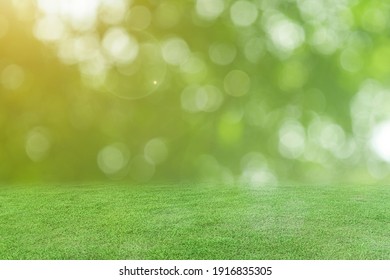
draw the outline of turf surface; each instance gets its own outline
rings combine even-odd
[[[80,186],[22,187],[0,187],[0,259],[390,259],[390,187],[386,186],[317,186],[263,187],[265,188],[214,186],[210,184],[201,186],[172,186],[166,185],[137,187],[106,185]]]

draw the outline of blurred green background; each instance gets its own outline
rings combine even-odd
[[[254,185],[283,183],[388,182],[390,178],[390,1],[360,0],[246,0],[233,1],[213,0],[133,0],[9,0],[0,3],[0,182],[76,182],[110,180],[121,180],[138,183],[155,182],[194,182],[249,183]]]

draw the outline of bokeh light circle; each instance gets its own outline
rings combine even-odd
[[[43,160],[47,155],[48,154],[51,147],[51,141],[49,132],[46,128],[42,127],[36,127],[29,131],[29,132],[26,138],[25,149],[27,156],[34,162],[38,162]]]
[[[168,39],[163,43],[162,50],[162,55],[164,59],[168,64],[173,65],[180,65],[185,62],[188,58],[190,54],[190,51],[188,45],[184,39],[180,38],[173,37]]]
[[[99,167],[103,173],[110,177],[116,175],[120,173],[124,170],[128,163],[130,157],[130,153],[128,149],[124,144],[120,143],[115,143],[106,146],[99,151],[97,158],[97,162]]]
[[[227,65],[233,62],[236,57],[237,53],[236,46],[235,48],[234,44],[221,42],[217,42],[212,44],[209,49],[209,55],[212,62],[218,65]]]
[[[107,72],[105,84],[107,90],[118,97],[131,100],[142,98],[147,96],[156,91],[164,80],[167,66],[162,56],[161,48],[159,42],[150,34],[143,32],[131,32],[131,38],[136,39],[138,51],[136,56],[130,60],[125,62],[121,61],[116,62]]]
[[[0,39],[7,35],[7,34],[9,30],[9,23],[8,19],[4,16],[0,14]]]
[[[11,90],[17,90],[23,83],[25,79],[25,72],[22,67],[19,66],[14,64],[11,64],[4,68],[0,73],[0,84],[5,88]]]
[[[256,20],[258,16],[258,11],[256,5],[251,2],[247,1],[237,1],[231,6],[230,11],[230,15],[233,22],[236,26],[242,27],[246,27],[252,25]]]
[[[238,97],[247,94],[250,89],[251,80],[247,73],[241,70],[231,70],[226,76],[224,80],[224,87],[226,92],[230,95]]]
[[[160,138],[155,138],[153,139],[152,139],[145,145],[144,152],[145,159],[149,161],[151,163],[155,165],[157,165],[165,161],[168,155],[168,151],[167,146],[164,140]]]
[[[370,145],[372,150],[374,151],[377,156],[387,162],[390,162],[390,148],[389,144],[390,136],[390,121],[388,120],[383,122],[376,125],[373,129],[370,141]]]
[[[202,18],[206,20],[213,20],[220,16],[223,12],[225,7],[224,1],[222,0],[197,0],[196,3],[196,11],[198,15]]]
[[[143,30],[147,28],[151,23],[152,19],[152,15],[150,11],[147,7],[143,6],[139,5],[141,6],[135,6],[130,9],[127,15],[126,22],[131,28],[139,30]]]

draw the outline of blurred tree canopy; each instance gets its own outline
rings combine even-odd
[[[390,4],[385,1],[341,0],[240,0],[236,1],[210,0],[84,0],[14,0],[0,2],[0,178],[3,182],[82,181],[121,180],[136,182],[193,181],[212,181],[226,183],[242,182],[256,185],[292,182],[311,183],[388,181],[389,177],[390,145],[390,17]]]

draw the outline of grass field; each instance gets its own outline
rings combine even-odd
[[[0,187],[0,259],[390,259],[390,186],[315,186],[266,187],[262,188],[203,185],[172,186],[168,185],[136,187],[95,184],[90,186]]]

